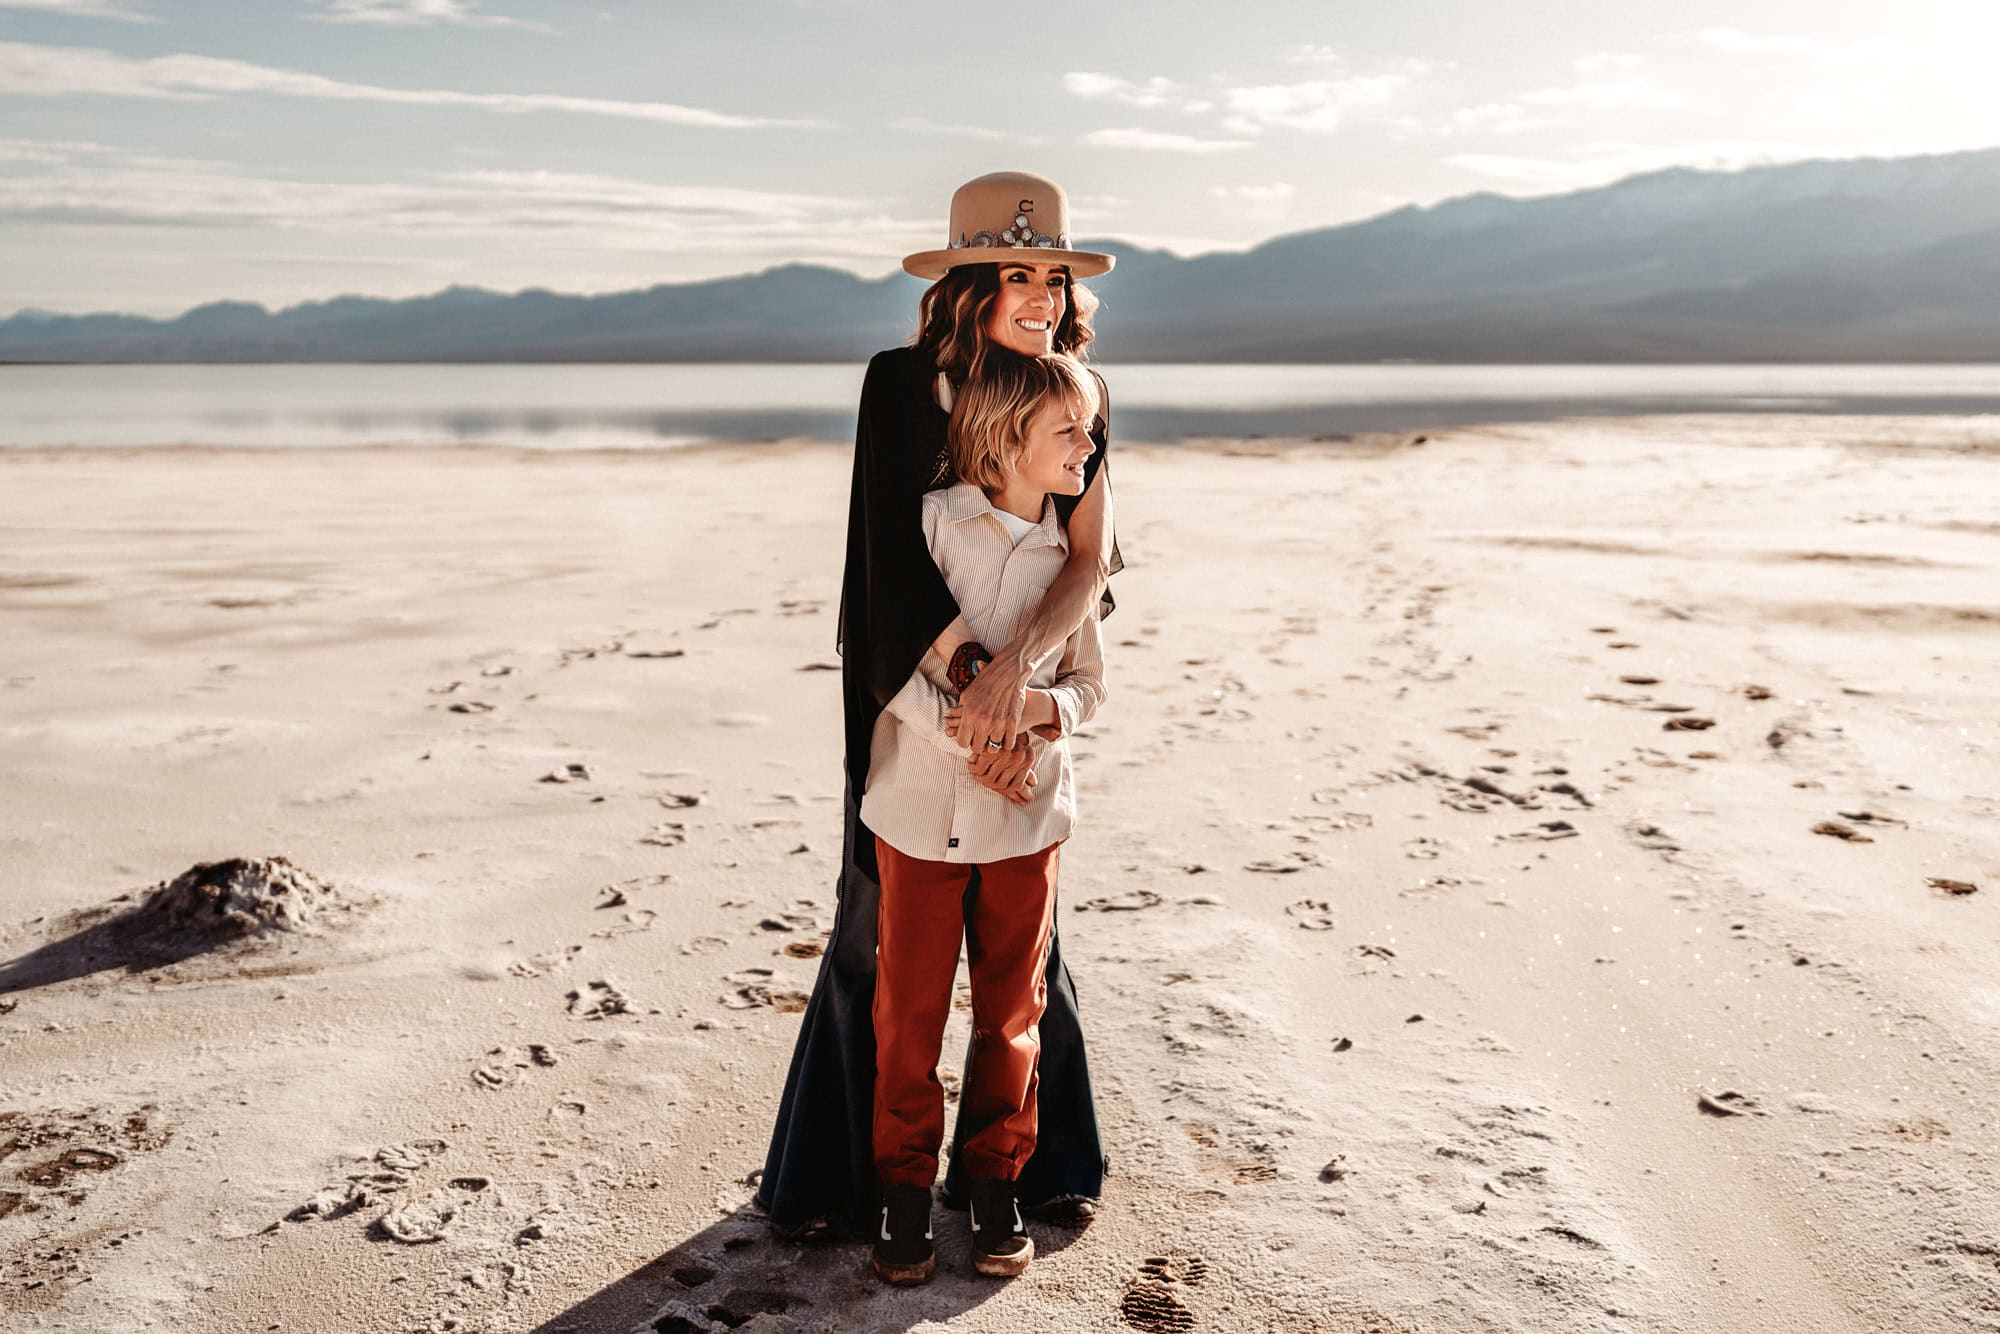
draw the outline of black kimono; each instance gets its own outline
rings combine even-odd
[[[859,407],[839,629],[845,723],[846,786],[844,847],[833,930],[798,1039],[756,1199],[780,1233],[797,1233],[822,1225],[872,1235],[874,1040],[872,1021],[879,884],[873,834],[859,822],[857,808],[866,784],[874,724],[889,699],[906,683],[925,651],[958,615],[958,607],[928,552],[920,522],[920,495],[951,480],[946,443],[947,416],[932,396],[937,371],[924,352],[902,347],[878,353],[870,362]],[[1104,1164],[1072,982],[1052,934],[1046,973],[1048,1004],[1040,1025],[1038,1143],[1017,1185],[1024,1210],[1100,1194]],[[1086,466],[1086,489],[1094,484],[1108,445],[1108,397],[1090,433],[1097,446]],[[966,1195],[958,1154],[968,1126],[956,1128],[944,1200],[953,1205]],[[1081,497],[1056,496],[1059,515],[1066,524]],[[1100,617],[1113,609],[1108,589],[1100,603]],[[1123,568],[1114,543],[1110,570]]]

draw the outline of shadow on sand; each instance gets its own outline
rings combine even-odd
[[[57,917],[44,931],[66,930],[70,933],[0,965],[0,996],[116,969],[135,975],[227,949],[238,958],[231,970],[236,976],[267,976],[304,970],[302,963],[244,964],[242,958],[267,958],[280,942],[366,905],[341,895],[282,856],[259,859],[233,858],[200,864],[143,894],[123,893],[97,907]]]
[[[0,965],[0,995],[36,988],[115,969],[135,974],[170,965],[216,950],[228,942],[190,932],[159,932],[137,906],[120,910],[113,908],[98,909],[82,919],[88,923],[65,937],[52,941]],[[130,894],[120,896],[120,900],[133,900]]]
[[[815,1334],[820,1331],[860,1334],[899,1334],[923,1322],[946,1322],[998,1294],[1007,1280],[989,1279],[973,1271],[966,1214],[937,1207],[932,1214],[938,1257],[936,1278],[919,1288],[892,1288],[876,1278],[869,1267],[868,1243],[848,1240],[788,1241],[775,1237],[762,1214],[747,1206],[663,1252],[648,1263],[536,1327],[534,1334],[677,1334]],[[1031,1222],[1038,1258],[1060,1251],[1078,1239],[1079,1232]]]

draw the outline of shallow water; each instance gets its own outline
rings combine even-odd
[[[0,366],[0,446],[45,446],[493,444],[555,449],[671,447],[712,440],[849,439],[862,365],[420,365],[286,364],[234,365]],[[1471,422],[1691,412],[2000,413],[2000,365],[1439,366],[1435,365],[1230,366],[1110,364],[1101,367],[1112,390],[1116,435],[1127,440],[1170,441],[1195,436],[1316,436],[1427,429]]]

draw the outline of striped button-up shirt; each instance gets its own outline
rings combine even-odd
[[[986,863],[1040,851],[1069,836],[1075,821],[1075,795],[1069,737],[1104,700],[1101,639],[1094,605],[1089,616],[1064,644],[1037,664],[1028,685],[1048,690],[1055,699],[1061,737],[1051,742],[1032,736],[1037,780],[1032,799],[1022,806],[981,785],[967,770],[968,753],[946,730],[943,714],[958,702],[945,676],[945,663],[933,647],[877,720],[873,734],[869,775],[859,815],[869,828],[906,856],[945,862]],[[1052,501],[1045,498],[1041,522],[1016,545],[981,488],[963,483],[922,496],[922,524],[931,554],[975,639],[989,648],[1004,645],[1033,612],[1068,560],[1069,545]]]

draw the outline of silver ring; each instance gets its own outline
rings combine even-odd
[[[1002,743],[989,738],[985,743],[986,747],[993,750],[1003,750],[1007,747]]]

